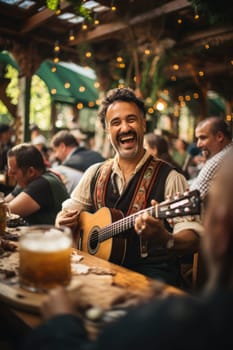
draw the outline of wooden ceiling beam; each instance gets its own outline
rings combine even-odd
[[[24,24],[20,31],[20,34],[24,34],[27,33],[40,26],[51,18],[51,17],[56,16],[55,11],[53,11],[47,8],[44,9],[44,10],[30,17]],[[60,6],[62,11],[70,7],[70,4],[66,2],[61,2],[61,4]]]
[[[178,46],[182,46],[186,44],[190,44],[196,42],[201,43],[199,42],[204,40],[206,41],[211,40],[222,39],[223,41],[232,39],[233,37],[233,26],[223,26],[225,27],[220,27],[218,28],[201,31],[186,36],[180,41]]]
[[[91,31],[84,33],[71,43],[72,46],[80,44],[84,41],[92,41],[97,39],[101,39],[109,35],[112,36],[120,31],[127,29],[127,27],[136,25],[153,19],[157,17],[177,11],[191,6],[191,3],[187,0],[173,0],[157,8],[151,10],[143,14],[136,16],[128,21],[128,23],[125,21],[119,22],[115,22],[110,24],[106,24],[100,25]]]
[[[221,73],[227,72],[232,73],[232,67],[229,63],[229,65],[220,63],[209,63],[203,67],[205,74],[208,78],[209,80],[210,76],[213,76],[218,75]],[[171,69],[167,69],[165,70],[167,78],[168,77],[174,74],[177,78],[181,79],[185,79],[191,77],[191,70],[196,72],[196,76],[198,76],[198,67],[188,65],[191,66],[187,68],[185,67],[184,67],[175,73]],[[231,75],[230,73],[229,78]]]

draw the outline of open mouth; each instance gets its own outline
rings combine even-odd
[[[131,134],[133,133],[126,135],[121,135],[118,137],[118,141],[122,144],[129,144],[133,143],[136,139],[136,134]]]
[[[133,142],[135,138],[132,136],[128,137],[126,137],[120,138],[120,141],[122,144],[129,143]]]

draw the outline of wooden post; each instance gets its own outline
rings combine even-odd
[[[26,142],[30,141],[30,133],[29,129],[30,117],[30,108],[31,90],[31,77],[26,77],[25,80],[25,96],[24,100],[25,106],[24,125],[24,141],[26,141]]]

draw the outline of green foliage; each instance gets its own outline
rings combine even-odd
[[[222,1],[216,0],[188,0],[192,5],[197,12],[204,14],[209,20],[211,24],[219,22],[223,23],[227,21],[227,22],[232,23],[233,13],[232,0],[220,0]]]
[[[79,6],[75,6],[76,11],[80,16],[85,18],[88,22],[92,22],[93,19],[91,15],[91,11],[90,10],[85,8],[84,6],[80,5]]]
[[[30,122],[33,122],[39,125],[42,130],[48,130],[50,127],[50,103],[51,105],[50,96],[47,87],[44,82],[38,76],[34,75],[32,79],[31,91],[30,112]],[[7,65],[5,77],[11,79],[7,87],[6,92],[7,95],[10,99],[12,104],[17,105],[19,97],[18,75],[18,71],[10,65]],[[7,109],[5,105],[0,101],[0,122],[12,123],[13,120]]]
[[[57,10],[59,2],[59,0],[47,0],[46,3],[47,6],[50,10],[55,11]]]
[[[18,83],[18,71],[10,65],[6,65],[6,71],[5,78],[9,78],[11,80],[10,81],[6,89],[6,95],[9,97],[12,104],[16,105],[18,101],[19,92]],[[0,122],[8,123],[11,124],[13,120],[12,117],[8,111],[8,110],[1,100],[0,101]]]
[[[82,5],[82,0],[67,0],[74,8],[77,14],[83,17],[86,21],[91,22],[92,22],[93,19],[91,15],[91,10],[90,10],[86,8]],[[60,2],[59,0],[47,0],[46,3],[47,6],[50,10],[55,11],[57,10]]]
[[[145,57],[143,65],[141,69],[141,77],[140,90],[145,97],[150,97],[152,102],[152,105],[157,99],[159,90],[162,89],[165,82],[165,76],[163,73],[164,66],[166,65],[167,59],[167,55],[165,54],[159,58],[152,55],[151,56],[147,56]]]
[[[18,72],[15,68],[10,65],[7,65],[6,79],[7,78],[11,79],[10,82],[7,87],[6,91],[7,95],[11,98],[11,103],[15,105],[18,103],[19,92],[18,83]]]
[[[153,57],[151,56],[145,56],[145,58],[143,62],[142,70],[141,75],[140,89],[145,97],[146,96],[148,95],[148,82],[150,70],[153,59]]]
[[[33,123],[37,124],[42,130],[49,130],[50,128],[50,108],[51,102],[50,95],[48,91],[47,87],[43,80],[42,80],[36,75],[35,74],[32,78],[31,90],[30,111],[30,122]]]

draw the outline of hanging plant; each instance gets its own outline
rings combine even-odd
[[[59,0],[47,0],[46,3],[47,6],[50,10],[55,11],[57,10],[59,4]]]
[[[223,22],[227,21],[228,22],[232,23],[233,12],[232,5],[232,0],[220,0],[222,1],[216,0],[188,0],[192,5],[195,8],[193,9],[199,13],[203,13],[208,19],[209,17],[210,23]]]
[[[161,57],[154,56],[148,57],[148,58],[144,60],[144,63],[142,69],[141,77],[140,90],[144,96],[150,97],[152,101],[152,104],[156,101],[158,97],[158,93],[163,86],[166,80],[163,70],[167,62],[167,56],[165,52]]]
[[[91,10],[88,9],[83,6],[83,1],[81,0],[67,0],[67,2],[71,4],[74,8],[76,13],[85,19],[86,21],[91,22],[92,22],[93,19],[91,15]],[[46,4],[47,6],[50,10],[55,11],[59,8],[60,4],[60,0],[46,0]]]
[[[157,100],[159,90],[162,88],[166,80],[163,70],[166,65],[167,61],[167,56],[165,52],[156,63],[154,71],[152,78],[152,86],[150,96],[153,102]]]
[[[153,62],[153,57],[152,55],[148,57],[144,57],[143,64],[141,70],[141,76],[140,89],[143,95],[144,96],[148,96],[149,92],[148,89],[149,73],[151,68],[152,60]]]

